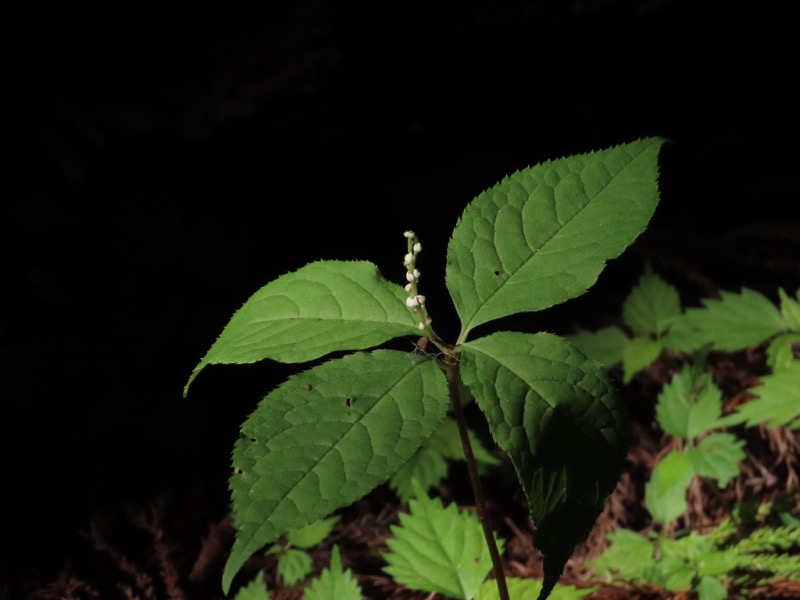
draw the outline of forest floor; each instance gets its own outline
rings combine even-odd
[[[117,508],[91,515],[77,535],[77,544],[67,550],[58,573],[25,582],[31,600],[88,600],[112,598],[151,600],[221,600],[220,577],[234,534],[224,481],[211,491],[202,486],[154,490],[150,496],[131,502],[122,499]],[[633,441],[618,485],[586,541],[577,547],[563,574],[562,583],[595,590],[585,597],[595,600],[693,598],[690,592],[671,593],[651,586],[630,587],[599,580],[586,565],[588,559],[599,556],[608,545],[606,534],[621,526],[647,535],[655,527],[644,505],[644,486],[658,460],[677,443],[658,428],[653,416],[657,394],[679,367],[682,357],[665,355],[625,385],[619,384],[632,416]],[[710,491],[696,479],[687,492],[688,510],[672,529],[709,530],[730,514],[729,507],[748,498],[766,501],[793,496],[796,514],[800,458],[800,436],[785,428],[754,427],[736,431],[746,442],[746,458],[737,477],[721,492]],[[366,598],[433,600],[438,595],[405,589],[384,572],[381,555],[400,512],[407,509],[385,484],[354,504],[336,512],[340,518],[328,539],[310,552],[314,566],[311,578],[328,565],[334,543],[341,549],[343,566],[351,569]],[[505,539],[504,568],[507,577],[542,578],[542,559],[532,543],[532,529],[523,492],[512,484],[510,463],[490,471],[485,482],[489,498],[489,516],[497,533]],[[751,397],[749,391],[767,371],[764,346],[756,346],[742,353],[710,353],[706,367],[723,393],[725,412]],[[273,600],[301,599],[305,583],[283,588],[276,579],[276,556],[256,555],[248,561],[234,583],[234,589],[263,572]],[[464,510],[474,510],[464,463],[452,463],[447,478],[434,491],[445,503],[454,502]],[[747,591],[747,597],[800,598],[800,583],[780,579]],[[622,374],[617,366],[611,373],[620,382]]]
[[[220,574],[235,531],[224,498],[202,498],[174,490],[161,493],[144,505],[124,505],[118,512],[93,515],[81,533],[82,545],[66,558],[59,576],[31,592],[31,600],[85,600],[101,598],[211,600],[223,597],[219,586]],[[605,534],[621,526],[645,533],[653,527],[643,506],[644,482],[661,455],[675,444],[655,431],[651,422],[634,421],[634,439],[621,480],[587,540],[577,548],[564,573],[561,583],[598,588],[586,598],[601,600],[630,598],[649,599],[693,597],[654,589],[633,589],[596,580],[584,562],[601,554],[606,545]],[[311,553],[316,574],[329,564],[332,544],[340,547],[344,566],[351,569],[367,598],[432,599],[431,593],[407,590],[382,571],[380,553],[388,550],[386,540],[401,511],[406,509],[386,486],[381,486],[362,500],[337,512],[341,518],[327,540]],[[688,494],[689,510],[681,521],[684,527],[711,528],[727,515],[723,507],[748,497],[775,498],[797,489],[800,440],[796,434],[784,429],[755,428],[747,433],[747,456],[739,476],[719,497],[710,497],[699,484],[691,487]],[[492,491],[489,510],[496,531],[506,539],[505,568],[506,576],[542,578],[541,555],[533,547],[525,500],[520,491],[503,489],[490,480],[486,488]],[[764,355],[756,349],[738,357],[719,353],[708,362],[715,379],[726,392],[726,405],[733,406],[763,371]],[[238,581],[248,581],[263,570],[274,600],[301,599],[303,584],[281,588],[276,581],[276,557],[255,556],[246,565]],[[653,402],[653,395],[670,375],[662,360],[637,376],[627,391],[639,403]],[[450,474],[437,491],[445,502],[457,502],[462,509],[473,510],[466,492],[469,488],[462,462],[451,465]],[[749,592],[750,597],[800,597],[800,583],[779,581]]]

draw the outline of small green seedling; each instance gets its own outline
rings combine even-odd
[[[758,521],[751,523],[742,518],[741,505],[734,510],[735,519],[727,518],[704,535],[694,531],[684,532],[672,539],[653,534],[648,537],[623,528],[612,531],[606,538],[612,543],[602,555],[589,563],[595,575],[605,581],[623,583],[633,587],[643,584],[654,585],[672,592],[695,592],[699,600],[721,600],[734,597],[750,597],[745,591],[780,580],[800,582],[800,555],[796,552],[800,545],[800,522],[794,517],[785,513],[781,516],[789,523],[780,525],[769,524],[764,517],[773,508],[769,502],[758,506]],[[733,590],[742,590],[738,596]]]
[[[397,582],[411,589],[437,593],[445,597],[460,600],[472,600],[492,567],[492,562],[483,535],[481,524],[474,514],[461,511],[453,503],[444,508],[440,499],[428,498],[420,485],[414,480],[412,484],[416,498],[409,501],[409,513],[399,513],[400,525],[391,527],[393,536],[387,540],[390,551],[382,555],[389,565],[383,569]],[[504,544],[502,539],[494,538],[501,553]]]
[[[264,580],[263,572],[259,571],[256,577],[248,583],[240,588],[234,597],[234,600],[269,600],[269,592],[266,584]]]
[[[331,556],[330,567],[323,570],[319,577],[315,578],[309,587],[304,591],[303,600],[363,600],[361,589],[353,575],[350,569],[343,569],[341,558],[338,546],[334,545]]]
[[[475,514],[458,510],[454,503],[444,507],[439,499],[427,498],[419,482],[413,481],[412,486],[417,497],[409,502],[409,513],[399,513],[400,525],[391,527],[393,536],[386,541],[391,550],[383,555],[389,565],[383,569],[397,582],[411,589],[434,593],[457,600],[490,600],[498,598],[498,590],[493,580],[484,580],[492,566],[483,537],[481,525]],[[526,600],[538,596],[543,586],[542,580],[511,578],[507,581],[510,600]],[[550,596],[551,600],[576,600],[593,592],[596,588],[579,589],[565,585],[557,587]],[[502,552],[504,540],[496,538],[498,546]]]
[[[230,481],[236,538],[222,577],[225,592],[248,557],[284,533],[304,526],[361,497],[393,476],[437,429],[451,408],[458,427],[501,600],[509,599],[463,414],[460,391],[465,384],[485,416],[493,439],[510,458],[525,493],[536,529],[534,542],[544,555],[543,600],[551,593],[575,545],[588,533],[618,480],[628,445],[628,422],[607,371],[562,338],[546,333],[496,332],[474,338],[478,327],[518,313],[539,311],[583,294],[594,284],[607,261],[620,255],[647,226],[658,203],[658,155],[664,139],[648,138],[601,151],[550,161],[518,171],[473,199],[454,228],[447,250],[446,284],[462,326],[456,340],[448,343],[436,334],[427,298],[421,292],[418,259],[423,246],[412,231],[406,231],[407,245],[403,266],[404,286],[390,282],[371,262],[318,261],[282,276],[260,289],[238,310],[192,374],[186,387],[209,364],[256,362],[265,358],[291,364],[311,361],[339,351],[360,350],[296,374],[268,394],[242,426],[233,454],[233,474]],[[420,336],[419,347],[430,343],[439,353],[366,350],[398,337]]]
[[[321,574],[312,580],[309,586],[304,589],[303,600],[362,600],[363,598],[360,587],[349,569],[343,569],[338,546],[334,545],[331,554],[330,567],[323,570]],[[233,600],[269,600],[269,593],[261,571],[253,580],[239,589]]]
[[[722,411],[722,392],[713,381],[711,375],[703,370],[704,358],[702,354],[694,364],[686,364],[663,389],[659,396],[656,409],[658,423],[666,433],[683,441],[683,449],[670,451],[657,464],[645,489],[645,502],[654,520],[663,525],[680,517],[687,509],[686,492],[695,475],[716,482],[720,489],[725,488],[730,480],[739,474],[739,463],[746,458],[742,448],[745,443],[729,433],[712,431],[719,428]]]
[[[312,572],[313,562],[311,557],[306,550],[311,549],[327,538],[339,517],[331,517],[319,520],[304,527],[286,534],[286,540],[284,544],[276,543],[267,550],[266,555],[276,555],[278,562],[277,568],[278,580],[284,584],[291,586],[307,577]]]
[[[682,313],[681,303],[677,289],[658,276],[648,264],[645,272],[623,302],[622,317],[625,324],[634,334],[631,338],[618,326],[608,326],[595,331],[582,330],[565,337],[588,356],[609,367],[621,362],[623,370],[623,383],[629,383],[635,374],[647,367],[659,358],[664,350],[672,347],[670,336],[670,328],[672,321]]]

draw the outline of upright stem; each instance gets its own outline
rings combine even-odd
[[[459,393],[459,379],[458,368],[455,357],[447,353],[444,362],[450,395],[458,428],[475,499],[477,516],[481,524],[488,547],[495,575],[500,600],[510,600],[501,560],[490,522],[487,514],[486,503],[469,437]]]

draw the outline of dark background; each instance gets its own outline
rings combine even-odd
[[[180,392],[190,372],[237,307],[261,285],[316,258],[372,260],[390,277],[402,281],[403,230],[413,228],[422,237],[428,301],[445,337],[456,333],[442,279],[448,235],[468,200],[512,171],[541,161],[660,134],[673,142],[662,151],[662,201],[650,228],[631,251],[603,274],[597,292],[532,322],[555,331],[579,316],[587,323],[614,309],[646,259],[697,269],[723,287],[796,288],[800,283],[798,40],[799,11],[795,2],[563,1],[464,3],[453,9],[405,2],[366,11],[324,0],[280,3],[276,9],[255,2],[205,3],[173,0],[153,6],[136,3],[87,8],[31,6],[0,19],[2,42],[2,126],[0,344],[2,459],[0,577],[52,578],[93,511],[130,501],[146,501],[156,490],[181,489],[199,502],[225,504],[229,453],[241,419],[292,369],[275,364],[206,369],[185,401]]]

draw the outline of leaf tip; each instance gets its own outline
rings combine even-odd
[[[185,400],[188,396],[189,389],[192,383],[200,372],[204,367],[206,363],[203,360],[192,372],[190,376],[183,389],[182,395]]]

